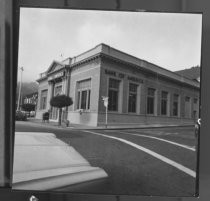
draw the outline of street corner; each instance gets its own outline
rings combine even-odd
[[[60,188],[60,187],[79,183],[108,177],[107,173],[103,169],[96,167],[91,166],[89,162],[78,152],[71,146],[56,138],[54,134],[52,133],[20,132],[16,132],[15,139],[16,137],[15,144],[14,164],[13,175],[13,182],[12,189],[31,190],[47,190],[56,188]]]

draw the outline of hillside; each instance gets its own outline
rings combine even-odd
[[[190,78],[188,79],[192,79],[194,80],[199,78],[200,76],[200,67],[198,66],[194,66],[196,67],[193,67],[186,69],[178,71],[176,71],[174,72],[185,77]]]
[[[35,82],[23,82],[22,85],[21,91],[21,95],[24,97],[26,95],[36,92],[38,92],[38,84]],[[19,85],[20,83],[17,84],[17,88],[16,92],[18,96],[19,90]]]

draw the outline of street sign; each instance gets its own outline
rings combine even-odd
[[[102,96],[102,98],[104,102],[104,106],[107,107],[108,107],[108,97]]]
[[[108,111],[108,101],[109,97],[103,96],[102,95],[103,102],[104,100],[104,105],[106,108],[106,122],[105,123],[107,129],[108,117],[108,113],[107,115]]]

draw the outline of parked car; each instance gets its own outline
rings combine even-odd
[[[21,111],[16,111],[15,120],[18,121],[26,121],[27,119],[27,117],[26,113],[25,113]]]

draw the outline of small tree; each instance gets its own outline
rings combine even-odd
[[[62,108],[65,107],[67,107],[73,104],[72,98],[65,95],[59,95],[52,97],[50,101],[50,105],[53,107],[55,107],[59,109],[59,118],[58,125],[62,125],[61,124]]]
[[[27,104],[23,104],[22,107],[23,110],[29,112],[29,116],[30,116],[30,112],[33,111],[35,111],[35,105],[34,104],[26,103]]]

